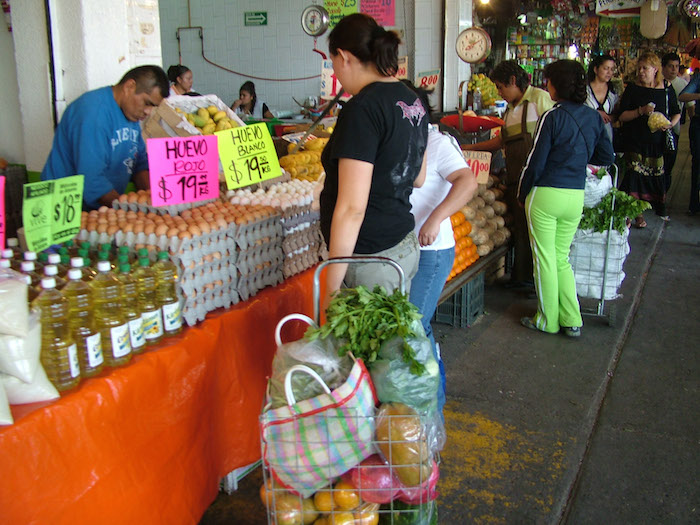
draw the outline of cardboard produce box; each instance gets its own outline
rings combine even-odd
[[[213,105],[227,113],[228,118],[235,121],[240,126],[245,126],[244,122],[220,99],[215,95],[204,95],[195,97],[185,96],[171,96],[163,100],[161,104],[153,110],[142,126],[142,132],[144,139],[183,136],[201,135],[200,131],[189,123],[183,115],[174,110],[177,108],[187,113],[195,112],[200,108],[206,108]]]

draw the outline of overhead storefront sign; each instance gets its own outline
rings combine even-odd
[[[596,14],[603,17],[630,17],[639,16],[641,7],[646,0],[596,0]]]

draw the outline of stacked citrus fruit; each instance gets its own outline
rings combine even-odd
[[[477,260],[479,256],[477,253],[477,247],[469,236],[472,230],[472,226],[460,210],[450,217],[455,241],[455,257],[452,269],[448,277],[448,281],[463,271]]]

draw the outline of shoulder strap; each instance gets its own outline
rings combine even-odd
[[[564,107],[564,106],[560,105],[558,107],[564,111],[569,115],[576,125],[577,126],[586,146],[588,154],[591,155],[592,153],[590,150],[589,145],[583,132],[578,122],[574,116]]]
[[[527,132],[526,123],[527,125],[527,118],[528,100],[523,101],[523,110],[521,118],[521,132]]]

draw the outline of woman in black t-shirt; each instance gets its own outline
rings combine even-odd
[[[409,199],[413,186],[420,186],[425,176],[424,160],[427,143],[428,115],[417,95],[394,77],[398,67],[398,35],[378,25],[374,19],[364,14],[353,14],[342,19],[329,35],[329,49],[335,73],[344,90],[353,96],[340,113],[335,129],[322,154],[322,162],[326,172],[325,186],[320,199],[322,232],[328,245],[330,258],[354,255],[378,255],[388,257],[398,262],[405,272],[408,287],[418,267],[419,245],[413,229],[414,223]],[[326,305],[331,295],[344,284],[348,286],[383,284],[389,291],[398,284],[398,277],[394,269],[384,265],[336,265],[329,266],[326,281]]]

